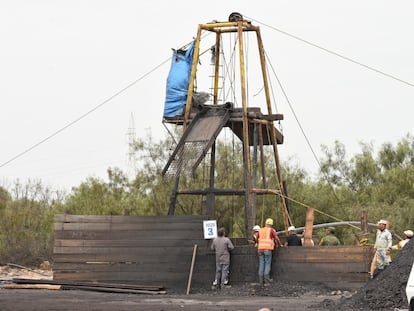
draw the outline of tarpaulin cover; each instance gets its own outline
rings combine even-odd
[[[183,113],[183,109],[186,103],[193,56],[194,42],[185,50],[174,50],[172,60],[170,71],[167,79],[166,96],[164,111],[164,117],[169,118],[184,114]]]

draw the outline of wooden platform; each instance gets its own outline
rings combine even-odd
[[[263,145],[272,145],[270,137],[270,133],[271,127],[269,127],[267,121],[276,121],[283,120],[283,115],[281,114],[264,115],[259,108],[255,107],[250,107],[252,108],[247,108],[247,112],[249,121],[249,145],[253,147],[254,141],[253,135],[255,124],[261,131],[261,137],[263,137]],[[234,108],[230,113],[230,117],[228,121],[225,126],[231,129],[241,141],[242,140],[243,134],[243,112],[242,108]],[[177,116],[177,117],[165,119],[162,121],[165,123],[179,125],[183,125],[184,121],[184,116]],[[276,134],[277,144],[283,144],[284,138],[283,134],[275,128]],[[189,122],[191,122],[198,112],[197,110],[194,110],[190,113]]]

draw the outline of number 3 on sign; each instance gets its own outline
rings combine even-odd
[[[216,220],[204,220],[203,223],[204,239],[212,239],[217,237],[217,224]]]

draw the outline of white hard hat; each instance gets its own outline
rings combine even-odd
[[[295,231],[296,230],[295,226],[290,226],[289,228],[288,226],[288,231]]]
[[[412,230],[408,230],[404,231],[404,234],[408,237],[410,238],[413,237],[414,233]]]
[[[254,231],[259,231],[261,229],[259,225],[255,225],[252,229]]]
[[[383,224],[387,225],[387,221],[382,219],[380,220],[379,220],[377,224]]]

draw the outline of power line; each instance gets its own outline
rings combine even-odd
[[[19,153],[0,165],[0,168],[5,166],[15,160],[19,158],[32,150],[36,148],[65,130],[75,124],[100,108],[118,96],[137,83],[155,71],[171,59],[170,57],[140,77],[112,95],[108,98],[90,110],[80,116],[63,127],[59,129],[30,147]]]
[[[274,68],[271,62],[269,61],[270,66],[275,76],[279,86],[288,105],[294,117],[307,144],[310,149],[313,156],[319,167],[320,171],[321,171],[324,178],[330,187],[335,197],[338,201],[340,200],[332,184],[329,180],[328,176],[324,173],[322,172],[322,168],[321,164],[311,143],[303,128],[295,111],[283,87],[279,78],[276,73]],[[349,216],[345,210],[341,207],[342,210],[345,215],[349,218]],[[266,53],[266,57],[268,58],[267,55]]]
[[[65,130],[75,124],[113,99],[134,85],[159,68],[171,59],[169,58],[152,69],[114,94],[93,108],[82,115],[38,142],[14,156],[5,162],[0,164],[0,168],[5,166],[41,145]],[[317,48],[338,57],[380,74],[389,78],[405,84],[414,88],[414,84],[384,72],[380,70],[357,61],[338,53],[306,40],[274,27],[267,24],[254,19],[250,18],[246,16],[248,18],[271,29],[279,32],[285,35]]]
[[[326,48],[294,35],[267,24],[254,19],[250,18],[246,16],[248,18],[271,29],[290,37],[307,44],[311,46],[315,47],[328,53],[360,66],[364,68],[375,72],[384,76],[402,83],[414,88],[414,84],[405,80],[404,80],[380,70],[368,65],[362,63]]]

